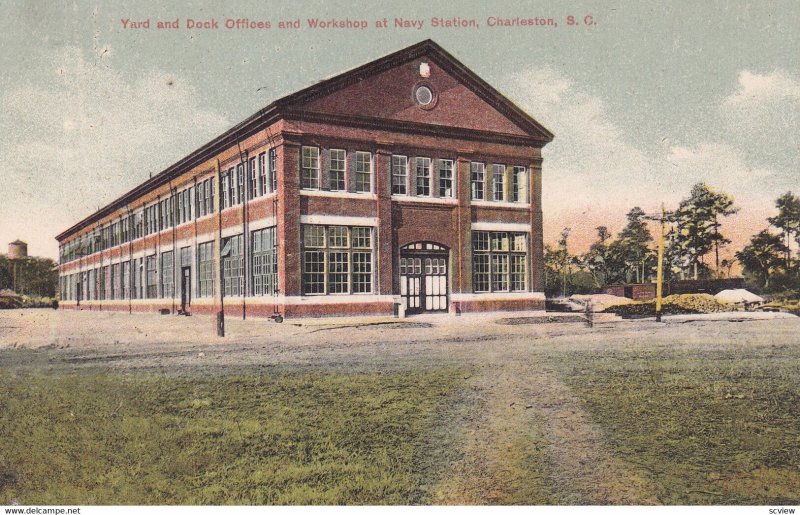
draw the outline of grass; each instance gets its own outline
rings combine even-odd
[[[402,504],[426,502],[436,466],[425,460],[426,448],[448,446],[446,441],[431,442],[437,413],[460,385],[463,373],[447,367],[385,373],[301,372],[183,377],[161,375],[83,374],[0,374],[0,504],[307,504]]]
[[[571,355],[564,365],[568,371],[568,383],[583,401],[595,420],[603,427],[618,455],[644,471],[656,490],[659,501],[667,504],[797,504],[800,500],[800,353],[796,348],[785,347],[760,351],[712,352],[699,354],[659,353],[633,355],[584,353]]]

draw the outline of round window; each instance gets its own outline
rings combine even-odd
[[[424,85],[418,87],[415,92],[415,97],[417,102],[422,106],[426,106],[430,104],[433,100],[433,94],[430,88]]]

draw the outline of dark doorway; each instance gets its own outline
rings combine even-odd
[[[180,309],[181,313],[189,313],[191,304],[191,267],[181,267],[181,307]]]

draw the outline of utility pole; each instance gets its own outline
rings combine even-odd
[[[664,250],[665,228],[665,219],[666,215],[663,203],[662,204],[660,223],[660,232],[658,246],[657,280],[656,289],[656,321],[661,323],[661,319],[663,284],[663,262]]]

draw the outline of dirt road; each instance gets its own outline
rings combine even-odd
[[[579,323],[521,324],[502,323],[510,315],[454,316],[423,316],[410,319],[342,319],[286,321],[283,325],[262,319],[245,321],[228,318],[226,338],[215,337],[212,318],[32,310],[0,312],[0,368],[14,371],[102,369],[128,371],[144,369],[183,374],[221,372],[246,367],[320,367],[338,369],[388,369],[455,364],[474,371],[467,381],[471,398],[461,441],[461,457],[434,493],[439,504],[478,504],[513,503],[529,485],[551,494],[536,500],[541,503],[576,504],[654,504],[659,502],[640,470],[616,457],[605,436],[562,380],[553,358],[569,353],[588,351],[609,353],[707,351],[797,345],[800,318],[735,323],[714,321],[662,324],[651,322],[613,322],[589,328]],[[526,457],[545,456],[540,462],[525,462]]]

